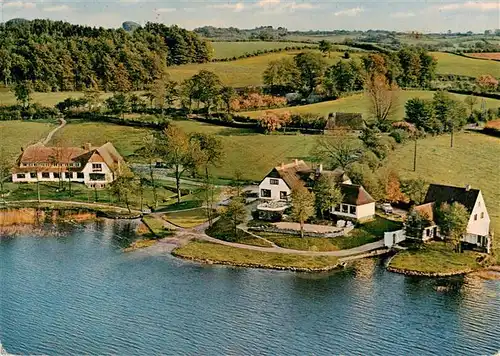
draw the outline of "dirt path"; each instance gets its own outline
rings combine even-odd
[[[67,121],[63,118],[61,117],[60,119],[59,117],[60,125],[50,132],[49,133],[46,138],[42,141],[40,142],[44,145],[47,145],[53,137],[57,131],[58,131],[64,127],[67,123]]]

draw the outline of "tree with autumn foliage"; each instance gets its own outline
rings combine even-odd
[[[483,75],[479,76],[476,80],[476,83],[482,92],[485,92],[494,91],[498,88],[499,84],[499,81],[494,77],[492,75],[486,74],[487,75]]]
[[[271,133],[284,127],[291,121],[291,116],[290,112],[286,112],[280,113],[270,111],[266,111],[265,114],[257,118],[260,127],[264,129],[266,133]]]
[[[388,127],[388,121],[394,114],[397,104],[399,92],[399,88],[396,83],[389,83],[389,81],[385,75],[376,73],[374,72],[367,75],[365,86],[365,91],[370,103],[369,109],[371,115],[375,120],[379,128],[385,131]]]
[[[406,197],[401,190],[401,184],[400,179],[396,171],[392,169],[389,169],[380,171],[379,176],[380,182],[384,190],[384,199],[388,202],[394,203],[406,200]]]

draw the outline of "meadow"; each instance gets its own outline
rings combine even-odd
[[[437,73],[440,74],[450,74],[474,77],[477,77],[484,74],[489,74],[495,77],[500,77],[500,62],[483,60],[465,57],[448,53],[436,52],[432,52],[432,55],[438,60]]]
[[[10,121],[0,121],[0,149],[7,159],[13,162],[21,152],[21,148],[25,147],[30,144],[36,143],[46,136],[57,125],[49,123],[32,122]]]
[[[213,49],[215,59],[222,59],[227,58],[238,57],[246,54],[250,54],[255,52],[261,50],[283,49],[287,47],[298,46],[308,46],[312,47],[316,45],[313,44],[303,43],[277,42],[253,41],[244,41],[240,42],[212,42],[211,45]]]
[[[37,103],[44,106],[52,107],[69,97],[74,98],[79,98],[83,97],[83,92],[54,92],[44,93],[36,92],[31,94],[31,99],[33,103]],[[12,92],[4,88],[0,89],[0,106],[5,105],[16,105],[16,98]],[[113,93],[103,93],[100,97],[104,100],[111,96]]]
[[[450,148],[450,136],[446,135],[422,139],[418,141],[417,171],[413,173],[413,144],[409,143],[399,148],[390,155],[387,161],[387,165],[395,169],[404,178],[422,178],[429,182],[462,186],[469,184],[474,188],[481,189],[492,221],[492,226],[496,232],[500,232],[500,177],[499,173],[500,161],[500,139],[478,133],[463,132],[455,135],[454,147]]]
[[[293,113],[311,113],[323,115],[333,112],[343,112],[362,113],[366,119],[370,114],[370,102],[368,97],[362,93],[350,96],[331,101],[322,102],[314,104],[292,107],[271,110],[267,110],[244,112],[239,113],[239,115],[255,118],[259,117],[267,111],[280,112],[284,112],[289,111]],[[430,91],[412,90],[401,91],[398,97],[398,102],[395,106],[395,110],[392,119],[396,121],[403,120],[405,113],[405,105],[408,100],[412,98],[417,97],[424,99],[432,99],[434,92]],[[485,98],[480,98],[475,108],[480,109],[483,100],[487,108],[496,108],[500,107],[500,100]],[[463,101],[468,96],[459,94],[450,94],[457,99]]]
[[[224,85],[234,86],[234,87],[257,86],[263,85],[262,79],[262,75],[266,68],[269,62],[287,57],[293,57],[301,51],[287,51],[289,52],[274,53],[226,62],[216,62],[200,64],[191,64],[172,67],[169,67],[168,72],[173,80],[180,82],[191,77],[203,69],[212,71],[220,77]],[[343,52],[332,52],[330,58],[324,57],[329,63],[334,64],[343,56]],[[352,54],[352,57],[359,57],[359,54]]]

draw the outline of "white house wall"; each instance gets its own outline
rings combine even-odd
[[[283,179],[277,178],[268,178],[266,177],[261,183],[259,186],[259,196],[261,199],[274,200],[281,200],[280,197],[280,192],[286,192],[288,197],[289,196],[291,195],[291,191],[287,184],[285,183]],[[271,191],[271,197],[266,198],[262,197],[261,193],[262,189],[266,189]],[[279,185],[272,185],[270,182],[271,179],[275,179],[279,181]]]
[[[369,218],[375,216],[375,202],[367,204],[359,206],[358,205],[356,212],[357,212],[356,217],[359,220]]]
[[[109,183],[113,181],[113,173],[105,163],[98,162],[94,162],[94,164],[101,164],[102,170],[100,171],[94,171],[92,167],[92,163],[90,162],[86,164],[86,165],[82,171],[83,174],[84,172],[84,182],[85,184],[89,184],[94,183],[90,178],[90,174],[104,174],[105,176],[105,181],[96,181],[94,182],[96,183],[105,184]]]
[[[469,219],[467,230],[467,234],[477,235],[482,236],[488,236],[489,234],[490,218],[486,208],[486,206],[481,192],[480,192],[475,203],[473,210]],[[481,213],[485,213],[482,219],[481,217]],[[473,220],[475,216],[477,216],[477,220]]]

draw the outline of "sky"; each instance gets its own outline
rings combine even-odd
[[[361,1],[345,0],[197,0],[62,0],[0,0],[2,7],[2,20],[6,21],[13,18],[45,18],[81,24],[117,28],[125,21],[134,21],[142,25],[148,21],[175,24],[188,29],[205,26],[250,28],[269,25],[286,27],[290,30],[335,30],[339,29],[358,30],[378,29],[402,31],[435,32],[445,32],[449,30],[453,32],[482,32],[487,29],[500,29],[500,0],[473,1],[469,0],[368,0]]]

